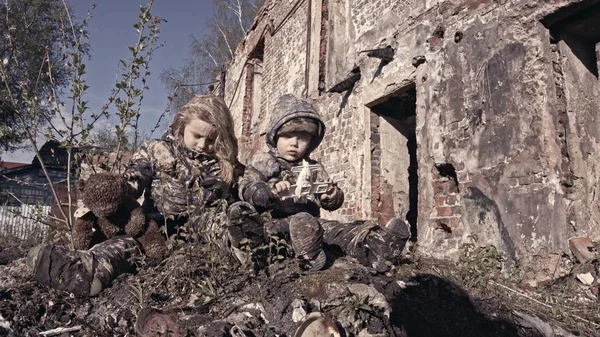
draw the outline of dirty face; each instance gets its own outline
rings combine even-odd
[[[214,145],[217,135],[216,128],[212,125],[200,119],[193,119],[185,127],[183,134],[183,141],[186,148],[200,154],[212,154],[214,151]]]
[[[288,161],[295,161],[299,160],[303,158],[307,151],[312,137],[310,134],[303,132],[290,132],[278,135],[277,141],[277,150],[279,155],[283,158]]]

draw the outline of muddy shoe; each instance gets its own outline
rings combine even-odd
[[[368,264],[378,272],[387,272],[391,266],[398,263],[406,243],[410,237],[410,226],[406,221],[400,218],[394,218],[389,221],[383,229],[371,231],[365,241],[367,249],[367,257]]]
[[[63,246],[41,245],[32,248],[28,254],[28,263],[33,271],[35,280],[44,285],[60,290],[66,291],[78,296],[95,296],[103,289],[109,286],[114,278],[123,273],[130,271],[133,267],[132,262],[135,256],[139,256],[141,252],[139,244],[135,239],[128,237],[116,237],[96,245],[89,250],[72,251]]]
[[[325,267],[326,261],[326,255],[323,249],[323,230],[317,219],[313,216],[307,213],[299,213],[294,215],[290,218],[289,227],[290,238],[292,246],[297,257],[302,258],[307,262],[311,270],[321,270]]]
[[[228,226],[228,231],[231,243],[234,248],[240,248],[241,243],[244,239],[252,245],[252,247],[256,247],[264,243],[265,241],[263,225],[259,215],[255,208],[250,204],[246,202],[236,202],[229,207],[228,212],[229,225]]]
[[[410,225],[407,221],[400,218],[393,218],[386,223],[385,227],[384,227],[387,233],[401,240],[404,245],[410,237],[411,233],[410,232]],[[402,247],[401,251],[404,248]]]
[[[326,317],[320,312],[314,312],[306,315],[300,325],[294,333],[292,337],[338,337],[342,336],[339,330],[334,322],[330,319]]]
[[[92,284],[95,283],[95,291],[99,282],[95,282],[91,270],[91,254],[83,254],[79,255],[80,251],[69,251],[66,247],[49,245],[39,245],[32,248],[28,254],[28,264],[32,268],[35,280],[40,283],[47,286],[72,293],[77,296],[90,296],[92,288]]]

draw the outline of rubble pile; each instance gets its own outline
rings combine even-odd
[[[158,266],[145,265],[141,260],[138,273],[122,275],[109,287],[93,298],[79,298],[41,286],[34,281],[26,263],[25,251],[14,248],[0,250],[0,256],[11,255],[0,264],[0,336],[235,336],[404,336],[408,337],[427,336],[598,336],[600,320],[597,315],[598,299],[590,297],[598,283],[598,269],[590,270],[593,285],[581,286],[581,274],[570,274],[545,285],[541,288],[529,289],[508,283],[508,279],[489,278],[475,282],[458,264],[447,261],[414,258],[386,274],[377,274],[348,257],[335,257],[325,271],[305,272],[296,260],[278,255],[270,255],[250,266],[243,266],[233,258],[207,245],[188,244],[180,248]],[[554,294],[567,291],[565,284],[576,285],[569,289],[569,303],[548,303]]]

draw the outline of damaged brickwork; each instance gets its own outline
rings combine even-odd
[[[600,240],[600,116],[600,86],[598,72],[600,0],[558,0],[550,2],[526,2],[515,0],[409,0],[401,1],[267,0],[227,70],[225,97],[237,121],[244,121],[236,129],[244,146],[243,161],[264,148],[264,129],[276,99],[288,92],[314,101],[328,128],[325,139],[313,156],[320,160],[347,195],[343,208],[324,217],[345,220],[368,218],[384,220],[394,216],[412,217],[420,248],[436,257],[456,257],[461,245],[476,237],[480,245],[492,244],[500,248],[511,261],[530,258],[542,250],[557,254],[568,250],[568,238],[581,235]],[[264,49],[261,82],[251,80],[253,52],[260,43]],[[326,92],[358,72],[362,76],[350,89],[340,93]],[[369,51],[389,47],[395,51],[391,63],[369,55]],[[409,88],[413,99],[399,97]]]

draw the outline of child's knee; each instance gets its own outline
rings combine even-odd
[[[324,268],[326,262],[326,258],[323,249],[323,230],[317,218],[307,213],[301,212],[290,217],[289,226],[290,236],[293,249],[297,256],[302,257],[309,261],[310,266],[314,270],[320,270]]]
[[[228,218],[229,222],[228,231],[230,241],[233,247],[238,248],[240,247],[242,240],[247,239],[252,245],[259,245],[264,243],[264,227],[257,211],[252,205],[246,202],[236,202],[229,207],[228,212]]]

